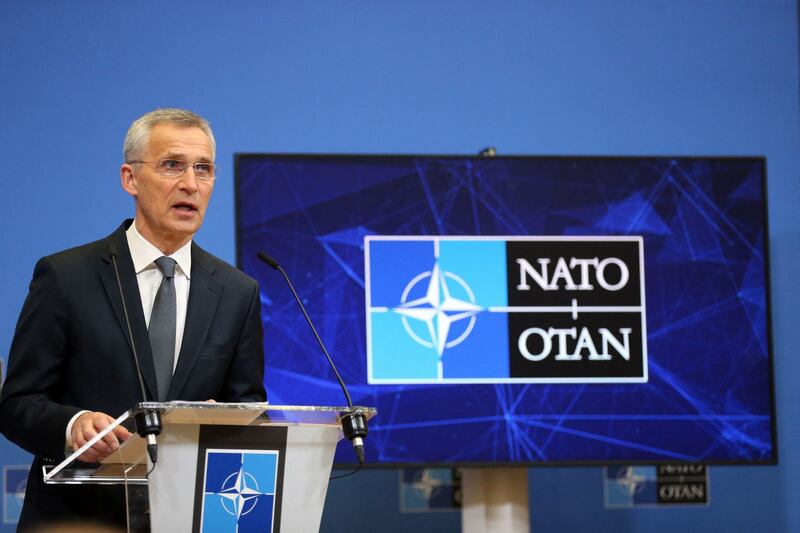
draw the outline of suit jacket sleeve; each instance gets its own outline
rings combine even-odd
[[[24,303],[17,325],[9,356],[8,375],[0,397],[0,430],[12,441],[33,454],[53,458],[63,458],[66,426],[71,417],[78,412],[78,408],[57,403],[64,388],[65,365],[68,352],[68,303],[64,287],[50,258],[40,259],[35,268],[28,295]]]

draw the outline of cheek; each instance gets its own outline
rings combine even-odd
[[[149,183],[142,183],[139,187],[140,196],[147,199],[151,203],[155,203],[165,201],[169,197],[170,191],[159,187]]]
[[[209,203],[211,195],[211,191],[210,189],[207,193],[203,194],[202,194],[201,198],[200,207],[201,211],[205,211]]]

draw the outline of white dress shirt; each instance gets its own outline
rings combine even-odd
[[[125,233],[137,280],[143,313],[148,327],[156,294],[163,279],[163,276],[154,261],[164,255],[158,248],[144,238],[138,231],[135,220]],[[174,283],[176,298],[176,333],[173,372],[177,364],[183,337],[189,296],[191,265],[191,240],[168,257],[174,259],[177,263],[174,276]],[[71,429],[76,419],[82,414],[89,411],[84,410],[73,416],[66,428],[66,441],[68,452],[71,451]]]
[[[135,220],[126,232],[126,236],[137,280],[145,322],[148,327],[156,294],[164,277],[154,262],[164,255],[158,248],[144,238],[138,231]],[[174,362],[173,371],[177,363],[184,332],[189,293],[191,266],[191,240],[168,257],[173,258],[177,262],[174,278],[174,283],[176,298],[176,328]]]

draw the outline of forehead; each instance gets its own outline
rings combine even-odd
[[[210,139],[199,127],[185,127],[167,123],[154,125],[150,132],[148,147],[148,156],[156,159],[168,156],[181,156],[191,160],[213,160],[214,154]]]

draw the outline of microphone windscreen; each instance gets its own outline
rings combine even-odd
[[[279,266],[278,262],[271,258],[269,255],[262,251],[258,251],[256,255],[261,260],[265,263],[272,268],[278,270]]]

